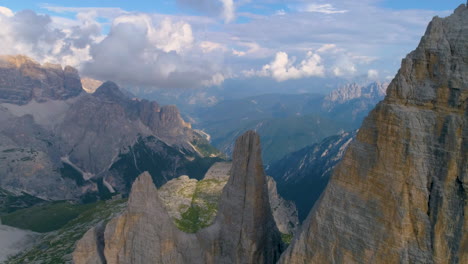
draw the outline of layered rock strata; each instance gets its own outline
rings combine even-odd
[[[338,165],[324,194],[307,219],[302,232],[283,255],[280,262],[289,264],[302,263],[468,263],[468,208],[467,204],[468,184],[468,7],[462,5],[448,18],[433,18],[417,49],[409,54],[403,61],[399,72],[388,88],[388,95],[371,113],[365,121],[355,140],[348,149],[342,162]]]

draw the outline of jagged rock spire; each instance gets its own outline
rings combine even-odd
[[[219,213],[213,225],[194,234],[187,234],[177,229],[174,225],[162,203],[150,175],[146,172],[140,175],[133,184],[128,203],[128,208],[122,215],[111,220],[104,229],[95,228],[89,231],[78,243],[73,256],[75,264],[104,263],[113,264],[160,263],[172,263],[176,264],[201,263],[213,264],[224,263],[274,263],[278,260],[283,248],[280,235],[273,218],[268,198],[267,180],[263,170],[259,137],[254,131],[249,131],[240,137],[236,142],[230,178],[223,191],[219,207]],[[104,237],[103,241],[99,241],[98,237]]]
[[[234,149],[231,176],[223,192],[215,225],[220,226],[219,241],[222,242],[216,263],[275,263],[283,248],[280,235],[273,218],[269,202],[267,180],[263,167],[261,156],[260,138],[258,134],[253,131],[248,131],[237,139]]]

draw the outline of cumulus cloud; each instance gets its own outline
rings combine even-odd
[[[235,4],[233,0],[177,0],[177,3],[182,6],[187,7],[200,12],[210,15],[220,16],[226,23],[232,22],[235,18]]]
[[[256,73],[256,75],[261,76],[268,76],[274,78],[277,82],[285,81],[291,79],[297,79],[306,77],[319,76],[324,76],[325,72],[325,68],[321,63],[321,58],[318,54],[314,54],[313,52],[309,51],[306,56],[306,58],[296,65],[294,66],[295,58],[290,59],[287,53],[283,52],[278,52],[274,60],[269,64],[263,66],[262,70]],[[247,75],[252,75],[252,72],[246,72]]]
[[[196,45],[195,37],[190,24],[180,20],[174,21],[166,17],[155,19],[147,14],[134,14],[122,12],[112,20],[109,34],[103,36],[101,25],[96,20],[100,15],[90,10],[84,10],[76,15],[76,19],[58,27],[50,16],[38,14],[33,11],[28,10],[15,13],[6,8],[0,8],[0,54],[23,54],[31,57],[42,63],[49,62],[73,66],[79,68],[82,74],[91,77],[102,80],[112,80],[124,85],[168,88],[177,87],[189,88],[206,85],[220,85],[224,80],[224,74],[218,70],[223,67],[211,63],[208,57],[199,56],[205,51],[222,48],[213,42]],[[119,11],[115,10],[109,14],[115,15]],[[69,12],[66,10],[59,9],[55,11]]]
[[[7,16],[5,17],[10,17],[14,16],[14,13],[12,12],[13,11],[5,7],[0,6],[0,15]]]
[[[38,14],[30,10],[22,11],[15,13],[4,7],[0,10],[0,53],[5,54],[24,54],[30,56],[39,61],[44,61],[75,66],[79,66],[82,61],[90,58],[87,54],[89,49],[88,43],[93,41],[99,35],[101,30],[99,25],[95,24],[85,23],[78,21],[76,26],[69,27],[66,30],[53,27],[52,19],[47,15]]]
[[[100,42],[92,45],[90,52],[92,59],[84,64],[83,72],[87,75],[101,79],[110,79],[126,85],[149,86],[168,88],[174,88],[195,87],[203,85],[218,85],[223,82],[224,78],[222,74],[209,67],[209,62],[192,59],[187,51],[192,51],[194,44],[194,39],[191,26],[187,23],[180,21],[173,21],[167,18],[155,24],[149,15],[143,14],[132,14],[118,17],[114,20],[109,34]],[[205,47],[210,46],[206,42]]]

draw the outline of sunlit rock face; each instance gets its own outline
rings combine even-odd
[[[141,174],[134,183],[128,202],[128,208],[122,215],[111,220],[103,229],[96,227],[87,232],[77,244],[73,257],[74,264],[87,263],[204,263],[212,264],[219,263],[274,263],[278,260],[283,249],[283,245],[280,234],[275,224],[269,203],[267,180],[261,160],[260,139],[255,132],[250,131],[238,138],[233,158],[231,174],[221,196],[218,214],[212,225],[193,234],[185,233],[177,229],[167,211],[148,173]]]
[[[49,100],[65,100],[76,96],[83,92],[80,78],[76,69],[68,66],[63,69],[61,65],[49,64],[41,65],[27,57],[19,55],[20,56],[0,56],[0,103],[12,103],[22,105],[29,103],[33,99],[40,103]]]
[[[304,225],[302,234],[298,236],[281,258],[281,263],[468,263],[468,208],[467,204],[468,180],[468,8],[462,4],[450,17],[433,19],[418,47],[404,59],[400,70],[388,89],[386,98],[368,116],[354,141],[348,149],[343,160],[338,166],[322,198],[312,210]]]

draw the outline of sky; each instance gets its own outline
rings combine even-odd
[[[47,0],[43,1],[21,0],[0,0],[0,54],[24,54],[42,63],[49,62],[76,67],[83,76],[103,80],[112,80],[124,86],[164,88],[190,88],[220,86],[228,79],[238,79],[248,81],[253,78],[263,78],[287,85],[288,81],[312,78],[337,78],[352,79],[364,76],[370,80],[388,81],[394,76],[403,57],[416,47],[428,24],[434,16],[446,17],[465,0],[363,0],[357,1],[335,0],[172,0],[147,1],[133,0]]]

